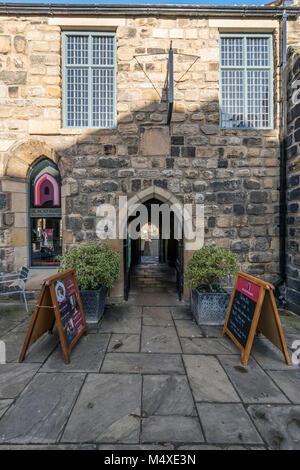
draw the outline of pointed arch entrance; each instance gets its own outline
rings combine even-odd
[[[184,245],[181,219],[179,219],[182,214],[182,204],[173,194],[161,188],[152,186],[132,197],[128,202],[128,218],[126,218],[127,236],[124,241],[124,296],[127,301],[131,291],[156,294],[160,292],[167,292],[176,299],[182,300],[183,291]],[[147,209],[147,219],[142,223],[137,223],[140,211],[138,207],[142,205]],[[138,238],[132,238],[130,229],[131,223],[139,234]],[[169,231],[165,229],[169,225]],[[153,215],[156,214],[155,221]]]
[[[61,178],[59,170],[55,163],[51,160],[42,156],[31,166],[28,177],[28,191],[29,213],[28,233],[29,237],[29,263],[31,267],[55,267],[60,264],[56,257],[62,254],[62,227],[61,204]]]

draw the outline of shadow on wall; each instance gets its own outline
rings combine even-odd
[[[220,130],[218,101],[213,99],[198,103],[198,88],[187,78],[175,94],[175,104],[170,128],[166,125],[167,107],[165,101],[160,100],[154,89],[148,90],[149,102],[140,109],[120,113],[117,129],[111,130],[85,131],[83,135],[38,136],[15,146],[7,161],[5,175],[24,181],[30,167],[38,157],[44,156],[57,163],[62,177],[64,246],[68,248],[82,242],[98,241],[95,231],[97,206],[106,203],[118,206],[118,196],[131,196],[152,186],[167,190],[183,203],[197,203],[205,205],[205,243],[220,245],[239,254],[242,270],[272,282],[277,277],[278,265],[278,163],[279,149],[276,131]],[[10,218],[10,225],[3,226],[1,256],[2,260],[14,250],[12,239],[3,233],[15,228],[15,221]],[[184,103],[178,102],[184,91],[190,91],[190,99],[197,100]],[[132,106],[133,91],[128,90],[125,105]],[[4,211],[10,213],[9,194],[5,194]],[[206,93],[216,96],[216,85],[212,84]]]

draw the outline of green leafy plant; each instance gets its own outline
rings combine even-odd
[[[107,244],[103,243],[101,244],[87,244],[81,245],[68,251],[62,256],[56,257],[62,262],[58,270],[61,271],[71,268],[76,269],[76,276],[79,288],[85,290],[98,290],[101,286],[112,287],[119,275],[120,265],[120,253],[113,250]]]
[[[205,291],[212,292],[219,292],[219,284],[222,279],[228,275],[233,275],[237,268],[237,255],[220,247],[206,246],[194,252],[194,253],[187,263],[186,275],[188,279],[187,284],[192,288],[204,289]]]

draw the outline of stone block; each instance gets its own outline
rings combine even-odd
[[[0,54],[8,54],[11,50],[11,37],[7,35],[0,35]]]
[[[13,228],[12,231],[12,244],[14,247],[19,246],[23,246],[27,245],[28,241],[28,236],[27,229],[25,228]]]
[[[2,81],[7,85],[16,85],[20,84],[21,85],[25,85],[26,83],[27,72],[23,71],[14,71],[2,70],[4,71],[0,71],[0,81]]]
[[[14,47],[16,52],[19,53],[24,53],[26,52],[27,42],[24,36],[18,35],[17,34],[14,38]]]
[[[0,429],[0,437],[1,441],[15,443],[38,442],[43,443],[56,442],[63,431],[70,413],[74,405],[85,378],[85,374],[40,374],[36,375],[24,392],[14,405],[9,410],[1,420]]]
[[[28,130],[29,134],[38,135],[44,135],[59,134],[60,128],[60,120],[29,120],[29,126]]]
[[[144,128],[142,132],[141,139],[141,151],[142,155],[149,156],[160,156],[158,155],[167,156],[170,154],[170,139],[169,132],[167,128]]]

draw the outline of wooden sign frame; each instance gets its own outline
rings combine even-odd
[[[284,335],[278,311],[273,292],[274,285],[242,272],[237,272],[234,286],[230,301],[225,323],[223,329],[222,336],[228,335],[229,337],[241,351],[242,355],[242,363],[245,367],[248,362],[255,335],[256,334],[260,336],[262,334],[266,337],[283,352],[287,365],[291,365],[290,359]],[[238,282],[240,278],[247,280],[254,284],[260,288],[259,294],[245,347],[243,346],[228,328],[228,324],[237,288]]]
[[[70,354],[72,349],[83,334],[87,335],[88,333],[87,327],[79,291],[76,276],[75,269],[68,269],[45,279],[43,281],[41,289],[32,317],[25,340],[19,359],[19,363],[23,361],[25,357],[27,349],[41,336],[48,331],[52,332],[55,322],[56,322],[64,359],[66,364],[70,364]],[[83,327],[78,334],[72,340],[69,345],[66,340],[65,329],[62,320],[58,302],[55,290],[55,282],[68,278],[71,275],[73,275],[76,298],[78,302]]]

